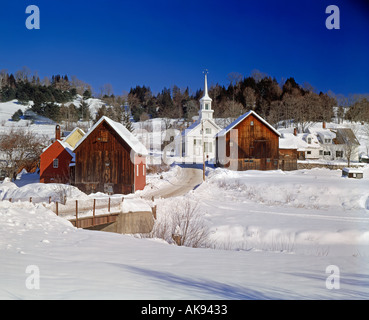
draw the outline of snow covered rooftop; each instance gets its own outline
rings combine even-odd
[[[220,131],[216,136],[217,137],[223,136],[236,126],[245,119],[249,116],[252,115],[254,116],[262,122],[267,126],[274,132],[279,136],[281,135],[276,129],[261,117],[256,113],[254,111],[250,110],[250,111],[240,116],[234,121],[225,128]]]
[[[144,155],[148,155],[148,152],[145,146],[139,141],[137,137],[132,134],[123,124],[116,122],[105,116],[102,116],[96,123],[83,137],[76,145],[74,149],[75,150],[77,149],[90,134],[92,132],[104,121],[113,129],[114,129],[117,134],[132,148],[132,150],[138,154]]]

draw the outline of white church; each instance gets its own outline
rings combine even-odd
[[[215,163],[216,151],[216,147],[215,136],[221,129],[213,120],[212,100],[208,95],[207,72],[205,72],[204,95],[200,100],[199,119],[181,133],[181,134],[176,140],[176,156],[182,157],[182,161],[188,163],[201,163],[204,161],[211,163]]]

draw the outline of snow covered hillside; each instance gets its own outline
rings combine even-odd
[[[155,200],[158,206],[158,223],[174,212],[176,205],[188,202],[198,203],[199,212],[210,231],[208,248],[179,247],[157,238],[138,238],[127,235],[75,229],[70,223],[39,204],[0,202],[0,299],[246,299],[368,299],[369,227],[369,171],[366,167],[363,180],[342,178],[340,172],[323,169],[306,170],[284,173],[280,171],[262,172],[232,172],[222,169],[208,169],[207,181],[186,195],[173,198]],[[332,265],[339,269],[339,289],[331,289],[327,283]],[[174,167],[163,175],[163,180],[157,174],[149,177],[152,183],[161,180],[161,185],[178,173],[179,167]],[[39,288],[29,287],[29,266],[39,270]]]

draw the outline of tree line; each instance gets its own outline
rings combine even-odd
[[[5,69],[0,71],[0,101],[8,101],[16,98],[22,103],[34,102],[31,110],[57,121],[70,121],[74,122],[79,119],[97,121],[101,116],[106,115],[117,121],[130,125],[125,106],[129,108],[134,121],[141,121],[156,117],[176,119],[181,118],[187,121],[192,121],[193,117],[198,115],[199,109],[199,100],[203,94],[202,88],[193,92],[187,87],[182,89],[175,85],[170,88],[165,87],[159,92],[154,94],[149,86],[136,86],[131,88],[129,92],[121,95],[114,95],[111,84],[106,84],[101,87],[99,93],[93,92],[90,85],[73,76],[70,80],[67,75],[53,75],[50,79],[46,77],[41,81],[36,72],[32,75],[26,66],[14,74],[8,74]],[[276,127],[281,125],[298,127],[300,131],[304,131],[312,122],[330,121],[335,116],[340,122],[344,119],[355,121],[368,121],[367,108],[368,100],[364,97],[357,97],[349,102],[341,96],[337,96],[330,92],[326,93],[318,92],[310,85],[306,83],[302,85],[298,84],[293,77],[280,81],[256,70],[249,77],[244,77],[240,74],[235,72],[228,74],[228,85],[212,84],[209,89],[209,94],[213,101],[212,106],[215,118],[223,118],[229,121],[250,110],[254,110],[269,122]],[[91,97],[98,97],[106,103],[95,115],[89,114],[89,107],[86,100]],[[76,106],[67,102],[72,101],[78,93],[83,97],[81,103]],[[16,114],[15,119],[20,117]]]
[[[292,120],[303,131],[309,123],[321,121],[330,121],[334,115],[334,109],[337,105],[336,99],[325,93],[317,93],[310,88],[305,88],[296,83],[293,77],[289,78],[282,84],[278,83],[275,79],[268,76],[257,77],[255,75],[243,78],[240,74],[232,73],[229,77],[229,86],[216,84],[209,87],[209,96],[213,99],[212,106],[215,118],[226,118],[233,119],[250,110],[254,110],[273,125],[281,124],[288,125],[287,121]],[[199,90],[191,94],[188,88],[181,89],[174,85],[171,89],[165,88],[155,96],[149,87],[137,86],[131,89],[127,97],[128,103],[131,108],[134,119],[137,121],[148,116],[153,117],[183,118],[190,121],[193,116],[198,115],[199,107],[199,99],[203,96],[203,91]]]

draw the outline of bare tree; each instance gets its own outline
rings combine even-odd
[[[166,214],[160,214],[157,219],[151,233],[146,236],[160,238],[165,240],[168,242],[174,242],[180,246],[185,246],[197,248],[207,246],[209,245],[209,238],[210,232],[201,212],[200,211],[197,203],[191,202],[188,198],[183,202],[178,203]]]
[[[208,239],[209,234],[209,230],[200,214],[197,203],[192,203],[188,200],[183,203],[185,204],[178,205],[176,209],[176,214],[172,218],[172,235],[176,235],[180,236],[180,241],[176,244],[196,248],[204,245]]]
[[[256,95],[254,89],[253,89],[249,87],[245,87],[244,91],[243,89],[243,94],[245,101],[245,106],[246,110],[253,110],[255,109],[256,99]]]
[[[38,165],[39,158],[46,143],[47,139],[44,137],[37,136],[29,130],[18,130],[12,129],[7,133],[0,136],[0,152],[3,154],[5,162],[3,164],[3,168],[9,177],[15,177],[18,172],[23,168],[30,168]]]

